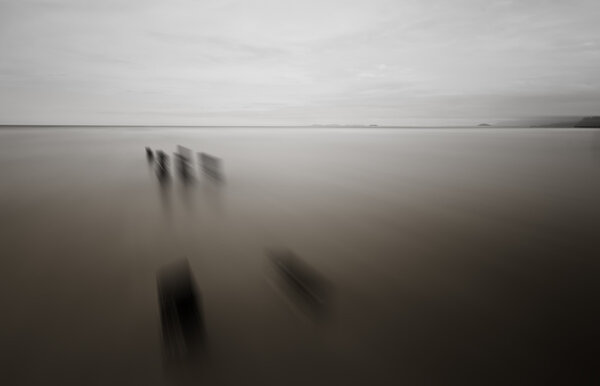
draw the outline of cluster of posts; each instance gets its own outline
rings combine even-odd
[[[163,353],[167,363],[194,363],[195,359],[205,351],[206,335],[201,292],[195,281],[187,258],[168,264],[157,272],[157,281]],[[272,265],[275,280],[286,295],[303,311],[317,322],[325,319],[331,306],[331,284],[293,252],[287,249],[266,250],[267,256]],[[195,178],[193,163],[194,154],[191,149],[177,145],[177,150],[173,155],[174,170],[184,183],[192,182]],[[154,166],[157,177],[161,183],[168,182],[171,176],[169,157],[164,151],[145,148],[148,162]],[[197,157],[200,172],[212,179],[220,182],[223,178],[222,160],[209,154],[198,152]]]
[[[177,152],[173,156],[177,173],[184,182],[189,182],[194,178],[193,161],[193,153],[191,149],[181,146],[177,146]],[[210,178],[219,181],[223,179],[222,163],[221,159],[205,153],[199,152],[197,154],[199,166],[201,171]],[[161,181],[170,178],[170,173],[169,157],[164,151],[160,150],[153,151],[150,147],[146,147],[146,155],[149,162],[154,162],[157,176]]]

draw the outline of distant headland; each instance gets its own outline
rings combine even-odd
[[[529,127],[540,128],[600,128],[600,116],[591,116],[587,117],[573,117],[573,118],[557,120],[556,122],[548,122],[540,124],[532,125]]]
[[[592,116],[590,117],[586,117],[580,120],[574,127],[581,128],[600,128],[600,116]]]

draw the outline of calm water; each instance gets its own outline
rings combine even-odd
[[[484,129],[331,129],[31,128],[0,130],[0,194],[1,274],[0,363],[7,384],[300,384],[400,384],[413,385],[546,383],[595,384],[599,334],[600,135],[594,130]],[[164,364],[156,276],[161,266],[186,257],[202,297],[206,338],[204,354],[192,363]],[[289,248],[328,282],[331,293],[325,316],[316,317],[280,278],[264,252],[273,248]],[[178,145],[223,158],[225,180],[219,183],[202,176],[194,160],[195,181],[186,185],[175,175],[170,183],[160,183],[144,152],[145,145],[172,154]]]

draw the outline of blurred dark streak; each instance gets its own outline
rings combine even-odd
[[[224,183],[224,176],[222,164],[222,160],[221,159],[205,153],[198,153],[198,159],[200,167],[206,177],[216,183]]]
[[[163,352],[166,366],[195,363],[205,352],[206,344],[201,296],[191,272],[188,260],[184,259],[172,263],[159,270],[157,277],[158,296],[160,312],[161,331]]]
[[[192,151],[180,145],[177,147],[178,151],[174,155],[175,162],[178,173],[184,185],[192,184],[194,182],[194,178],[192,164]]]
[[[287,296],[288,299],[292,300],[296,307],[315,320],[319,321],[323,321],[330,316],[332,307],[332,286],[325,278],[291,251],[286,249],[270,249],[265,252],[269,262],[274,271],[276,281]]]
[[[164,211],[170,213],[172,209],[172,203],[171,205],[172,195],[171,191],[172,187],[171,179],[168,175],[158,180],[159,184],[159,190],[161,203]]]
[[[180,183],[178,189],[179,197],[189,212],[191,212],[193,208],[194,198],[193,194],[197,187],[197,181],[195,177],[188,167],[184,165],[189,165],[178,156],[179,160],[183,165],[180,165],[180,170],[179,174],[180,178]]]
[[[154,154],[152,149],[148,147],[145,148],[145,149],[148,162],[151,163],[154,161]]]
[[[162,151],[157,151],[156,170],[157,179],[162,180],[169,178],[170,178],[169,163],[169,157]]]

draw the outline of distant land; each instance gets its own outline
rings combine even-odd
[[[591,117],[586,117],[584,118],[575,125],[574,126],[574,127],[583,128],[589,127],[590,128],[600,128],[600,116],[593,116]]]
[[[577,118],[573,118],[566,120],[562,120],[554,122],[550,122],[541,124],[532,125],[529,127],[550,128],[563,128],[567,127],[580,128],[600,128],[600,116],[588,116],[590,117]]]
[[[391,128],[406,129],[423,128],[421,129],[452,128],[522,128],[526,127],[533,128],[600,128],[600,116],[590,116],[586,117],[552,117],[528,118],[509,120],[496,120],[492,123],[480,123],[473,126],[452,124],[444,125],[390,125],[368,124],[323,124],[299,125],[192,125],[122,124],[66,124],[62,125],[58,124],[0,124],[0,128],[41,128],[45,127],[52,128],[103,128],[177,128],[317,128],[324,128],[326,129],[337,128],[343,129],[348,128],[359,128],[382,129]]]

